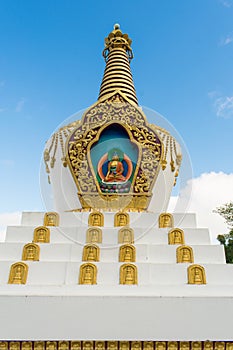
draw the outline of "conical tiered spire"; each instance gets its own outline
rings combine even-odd
[[[103,55],[106,61],[106,66],[103,79],[101,84],[99,96],[98,100],[104,100],[115,91],[120,91],[124,94],[127,99],[137,105],[138,103],[135,90],[132,76],[130,68],[130,61],[133,57],[131,46],[130,46],[132,42],[129,38],[127,34],[122,34],[119,24],[115,24],[114,29],[105,40],[105,48],[103,52]]]

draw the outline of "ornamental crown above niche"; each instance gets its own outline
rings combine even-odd
[[[165,130],[148,122],[146,117],[138,103],[130,66],[133,56],[130,37],[121,31],[119,25],[115,25],[113,30],[105,40],[105,47],[103,53],[106,65],[97,102],[95,103],[83,113],[82,118],[60,128],[48,141],[44,153],[44,159],[49,181],[52,185],[54,205],[52,209],[59,211],[68,210],[74,211],[81,210],[101,209],[108,211],[116,210],[143,211],[151,210],[159,212],[166,211],[172,189],[178,175],[181,162],[180,146],[172,136]]]

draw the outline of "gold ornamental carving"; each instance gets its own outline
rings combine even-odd
[[[101,229],[96,227],[91,227],[93,228],[89,228],[86,233],[86,242],[89,243],[102,243],[102,231]]]
[[[193,255],[193,251],[191,247],[189,246],[184,245],[177,247],[176,251],[177,263],[193,263],[194,261]]]
[[[135,265],[131,264],[123,264],[120,268],[120,284],[133,285],[134,285],[138,283],[137,278],[137,268]]]
[[[22,256],[22,260],[28,260],[35,261],[39,261],[40,249],[40,248],[37,244],[33,243],[29,243],[24,246]]]
[[[120,341],[119,348],[119,350],[130,350],[130,342],[128,341]]]
[[[167,347],[168,350],[178,350],[178,342],[176,341],[169,341]]]
[[[94,264],[90,263],[85,263],[87,264],[83,264],[80,266],[79,279],[79,284],[83,284],[92,285],[97,283],[97,268]]]
[[[159,228],[170,228],[174,227],[174,220],[172,214],[168,213],[161,213],[159,216]]]
[[[85,261],[99,261],[100,250],[98,246],[94,244],[87,244],[89,245],[85,245],[83,249],[83,253],[82,260]]]
[[[30,341],[23,341],[21,345],[21,350],[32,350],[32,342]]]
[[[85,350],[93,350],[94,348],[94,342],[92,341],[83,341],[83,345],[82,349]]]
[[[202,342],[200,341],[192,341],[191,344],[191,350],[202,350]]]
[[[126,227],[122,227],[118,232],[118,243],[127,244],[133,244],[134,242],[134,232],[132,228]]]
[[[196,264],[192,265],[191,264],[188,268],[188,284],[206,284],[206,278],[205,271],[204,267]]]
[[[48,227],[42,226],[40,226],[34,229],[33,242],[34,243],[49,243],[50,241],[50,229]]]
[[[136,250],[134,246],[129,244],[124,244],[126,245],[122,245],[119,250],[119,261],[122,262],[135,262],[136,260]]]
[[[81,341],[71,341],[70,344],[71,342],[70,346],[71,344],[71,350],[81,350]]]
[[[153,350],[154,348],[154,342],[152,341],[144,341],[143,344],[143,350]]]
[[[6,341],[0,341],[0,350],[8,350],[8,342]]]
[[[175,229],[170,230],[168,234],[168,243],[173,245],[180,244],[184,245],[185,243],[184,236],[184,232],[183,230],[178,228],[173,228]]]
[[[233,342],[225,341],[156,341],[118,341],[114,340],[110,341],[101,341],[87,340],[83,341],[75,340],[73,341],[62,340],[58,341],[0,341],[0,350],[32,350],[30,349],[39,350],[45,350],[45,345],[47,350],[115,350],[125,350],[129,349],[134,350],[171,350],[176,349],[189,350],[232,350],[233,346]]]
[[[129,214],[124,212],[119,212],[115,214],[114,219],[114,225],[115,227],[120,226],[125,226],[129,225]]]
[[[142,342],[140,341],[132,341],[131,344],[131,350],[142,350]]]
[[[213,350],[213,341],[205,341],[204,344],[204,348],[203,346],[204,350]]]
[[[45,212],[44,219],[44,226],[59,226],[59,214],[55,212],[47,212],[46,214]]]
[[[162,341],[157,341],[156,343],[155,341],[155,346],[156,350],[166,350],[166,342]]]
[[[34,344],[34,350],[45,350],[45,342],[43,341],[35,341]]]
[[[215,341],[214,350],[225,350],[225,343],[222,341],[217,341],[216,343]]]
[[[180,344],[180,350],[190,350],[190,345],[188,341],[181,341]]]
[[[105,350],[105,341],[95,341],[95,350]]]
[[[57,350],[57,342],[53,341],[47,341],[46,344],[46,350]]]
[[[104,217],[103,213],[96,211],[89,213],[88,224],[90,226],[104,226]]]
[[[69,350],[69,341],[59,341],[58,344],[58,350]]]
[[[107,344],[107,350],[118,350],[118,342],[116,341],[108,341]]]
[[[28,265],[25,265],[27,264],[20,262],[18,262],[11,265],[11,267],[9,277],[8,284],[26,284],[28,272]]]
[[[67,151],[67,162],[77,187],[79,199],[84,210],[92,208],[99,209],[110,209],[115,210],[123,208],[135,210],[146,210],[150,201],[153,187],[159,171],[163,150],[163,145],[157,133],[148,124],[142,111],[137,107],[128,102],[115,103],[111,101],[105,101],[94,104],[84,115],[79,126],[71,133],[67,139],[66,147]],[[91,161],[90,152],[92,145],[98,141],[103,130],[113,124],[124,128],[128,135],[131,142],[135,144],[139,152],[138,161],[130,190],[128,193],[103,193],[96,179],[96,174]]]
[[[20,350],[20,342],[18,341],[11,341],[9,344],[9,349],[12,350]]]

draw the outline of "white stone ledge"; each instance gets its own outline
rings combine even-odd
[[[26,296],[0,296],[1,317],[0,321],[1,339],[14,340],[68,340],[72,339],[93,340],[180,340],[185,341],[218,340],[233,340],[232,324],[233,304],[233,296],[221,298],[215,297],[189,297],[129,296],[86,296]]]

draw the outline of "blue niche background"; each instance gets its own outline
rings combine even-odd
[[[129,192],[130,187],[135,171],[138,160],[138,148],[136,144],[131,141],[127,132],[124,127],[117,123],[113,123],[104,129],[101,134],[99,139],[96,143],[92,145],[90,152],[91,160],[97,179],[103,192]],[[98,173],[98,164],[101,158],[106,154],[108,155],[108,159],[103,163],[102,170],[104,175],[106,176],[108,169],[108,161],[110,161],[115,152],[119,156],[119,160],[123,163],[124,170],[123,174],[125,177],[128,171],[128,167],[127,162],[123,159],[125,154],[130,160],[132,164],[133,169],[130,178],[127,182],[128,185],[124,184],[125,185],[117,184],[117,186],[112,186],[109,184],[105,186],[102,181]]]

